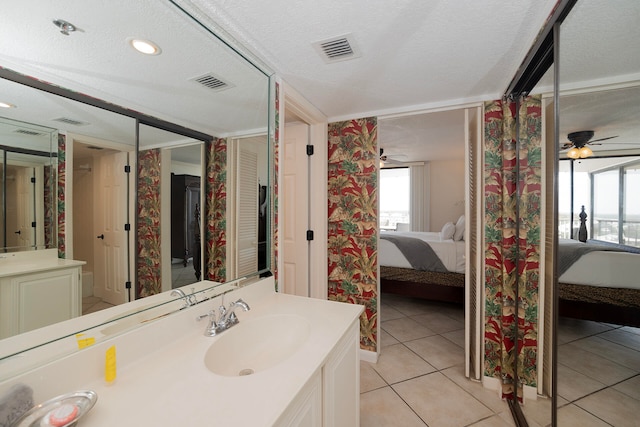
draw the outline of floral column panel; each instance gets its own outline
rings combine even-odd
[[[45,234],[44,239],[45,248],[52,248],[55,243],[55,239],[53,234],[54,226],[53,222],[56,217],[54,210],[55,203],[54,202],[55,179],[52,171],[53,167],[48,165],[44,167],[44,181],[43,185],[44,197],[44,230]]]
[[[378,232],[377,191],[378,185],[377,122],[376,118],[366,118],[350,121],[331,123],[328,129],[328,261],[328,295],[331,300],[365,305],[365,310],[361,317],[361,334],[360,345],[364,350],[376,351],[377,343],[376,329],[377,315],[377,246]]]
[[[278,196],[279,192],[279,166],[280,144],[280,135],[279,131],[280,121],[280,87],[279,83],[275,83],[275,106],[274,111],[275,115],[274,124],[274,136],[272,153],[273,167],[269,169],[273,171],[270,177],[272,184],[273,182],[271,196],[272,203],[271,224],[270,228],[271,232],[272,240],[271,272],[273,273],[276,285],[276,291],[278,288],[278,277],[279,275],[277,262],[279,254],[279,200]]]
[[[540,278],[541,224],[542,211],[541,206],[542,192],[541,188],[542,180],[542,119],[541,96],[523,98],[519,112],[519,188],[520,194],[518,199],[520,216],[518,242],[519,248],[518,279],[518,325],[519,329],[518,374],[520,384],[537,388],[537,356],[539,283]]]
[[[206,193],[205,208],[206,222],[205,227],[205,278],[213,281],[222,282],[226,281],[226,226],[227,162],[227,143],[225,139],[215,137],[214,140],[206,143],[206,178],[205,189]]]
[[[525,385],[536,387],[538,282],[539,278],[541,159],[540,153],[541,121],[540,98],[525,98],[520,104],[513,101],[501,100],[485,103],[485,161],[484,165],[485,219],[485,375],[499,379],[502,384],[502,397],[511,397],[515,390],[515,358],[518,357],[518,389]],[[520,124],[520,146],[518,150],[516,117],[518,113]],[[519,389],[518,396],[523,396]]]
[[[57,236],[58,258],[66,258],[65,221],[66,221],[65,210],[66,163],[66,135],[58,133],[58,140],[57,171],[58,172],[57,181]]]
[[[138,223],[137,234],[137,254],[136,258],[137,268],[137,277],[136,292],[137,298],[153,295],[161,292],[161,251],[160,244],[161,240],[160,227],[161,216],[160,195],[160,186],[161,174],[159,149],[153,149],[138,152],[138,189],[137,212]]]

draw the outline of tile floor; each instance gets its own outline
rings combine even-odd
[[[444,426],[448,427],[463,426],[487,427],[515,426],[508,405],[493,392],[464,377],[464,312],[461,306],[424,301],[387,294],[381,295],[381,339],[382,351],[377,364],[361,362],[361,427],[394,426]],[[640,408],[640,330],[571,319],[562,319],[559,334],[559,403],[558,420],[560,426],[639,426],[637,415]],[[550,421],[551,399],[541,399],[527,402],[523,409],[530,426],[548,426]]]
[[[558,336],[558,424],[563,427],[583,426],[613,426],[617,427],[640,426],[640,352],[640,328],[627,327],[565,318],[561,318]]]
[[[100,298],[94,295],[90,296],[83,297],[82,306],[82,313],[83,315],[99,311],[108,308],[113,307],[113,305],[108,303],[104,301]]]
[[[193,266],[190,261],[185,268],[181,261],[178,261],[172,264],[172,288],[176,288],[196,282]],[[113,305],[103,301],[97,297],[92,295],[83,298],[82,314],[88,314],[107,308],[113,307]]]

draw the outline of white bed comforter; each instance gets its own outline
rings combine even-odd
[[[593,251],[583,255],[559,277],[559,283],[578,284],[606,287],[640,289],[640,254],[624,252],[604,251]],[[559,239],[559,245],[581,245],[582,243],[575,240]]]
[[[447,270],[452,272],[461,273],[465,272],[465,241],[442,240],[439,232],[389,232],[381,231],[382,234],[388,233],[392,235],[412,237],[428,242]],[[412,266],[399,249],[393,243],[380,238],[378,250],[378,259],[381,266],[387,266],[405,268],[412,268]]]

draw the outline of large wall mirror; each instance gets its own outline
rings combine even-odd
[[[56,129],[18,121],[0,118],[0,247],[3,252],[30,250],[55,247],[56,243],[54,205],[56,170],[56,152],[52,152],[52,147],[57,145],[58,133]]]
[[[627,426],[636,425],[640,401],[640,281],[640,205],[637,197],[640,179],[640,28],[637,24],[640,8],[636,0],[616,2],[614,8],[610,3],[593,0],[578,0],[560,28],[559,106],[558,219],[558,282],[559,318],[557,326],[557,425],[604,425]],[[565,245],[587,252],[571,265],[563,265],[562,259],[573,258]]]
[[[91,293],[105,308],[192,284],[203,279],[228,282],[241,277],[256,276],[269,270],[269,172],[273,85],[269,71],[250,59],[237,44],[214,34],[215,23],[185,1],[132,2],[121,0],[114,2],[67,0],[48,4],[32,0],[3,7],[4,24],[0,30],[1,40],[12,40],[0,46],[0,144],[3,211],[2,252],[58,248],[61,257],[85,261],[82,283],[92,282]],[[43,190],[24,198],[23,209],[42,218],[43,227],[22,241],[10,240],[17,228],[14,180],[28,173],[48,176],[55,186],[60,162],[65,166],[63,199]],[[240,249],[230,244],[240,221],[247,221],[262,240],[254,239],[251,253],[239,269]],[[245,191],[255,200],[255,218],[238,218],[239,209],[229,205],[228,196],[241,197],[236,183],[252,180]],[[133,41],[139,38],[150,42],[157,50],[147,55],[134,50]],[[252,152],[251,163],[235,162],[231,169],[227,163],[245,151]],[[40,135],[33,143],[21,142],[36,129]],[[213,232],[218,238],[214,252],[206,242]],[[62,227],[58,224],[59,214],[64,216]],[[15,169],[24,164],[25,173]]]

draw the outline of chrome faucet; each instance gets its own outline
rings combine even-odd
[[[250,310],[249,305],[240,298],[236,301],[231,303],[228,309],[224,307],[224,302],[219,308],[219,312],[220,314],[219,319],[216,319],[216,311],[212,310],[207,314],[197,317],[198,321],[208,316],[209,321],[204,333],[205,336],[214,336],[218,333],[220,333],[240,322],[239,321],[234,311],[236,307],[239,307],[246,311]]]
[[[171,291],[170,295],[173,296],[178,296],[184,300],[184,304],[182,308],[185,308],[197,304],[197,298],[196,298],[194,293],[193,292],[194,288],[192,288],[192,294],[188,295],[186,295],[184,291],[181,289],[175,289]]]

